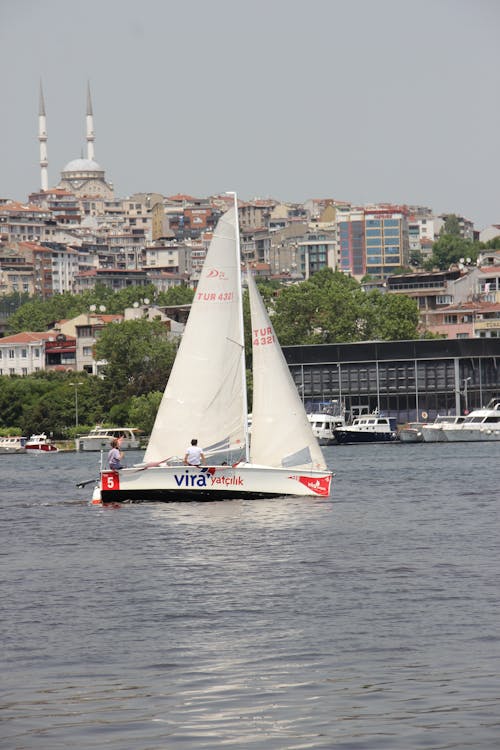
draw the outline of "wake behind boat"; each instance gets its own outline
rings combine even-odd
[[[252,277],[247,274],[252,323],[253,385],[252,435],[249,441],[238,216],[235,196],[235,206],[220,218],[207,254],[182,340],[156,418],[143,463],[117,471],[102,471],[92,502],[214,500],[228,498],[262,498],[292,495],[329,496],[332,477],[311,427],[265,308]],[[207,458],[208,466],[184,466],[179,459],[194,436]]]

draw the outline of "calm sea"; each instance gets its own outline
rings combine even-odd
[[[39,456],[0,456],[1,516],[1,747],[9,749],[219,750],[226,747],[247,750],[364,749],[368,750],[459,749],[483,750],[500,746],[499,583],[499,443],[344,446],[324,449],[336,476],[332,498],[128,506],[106,509],[88,505],[92,487],[79,491],[75,482],[92,478],[98,464],[98,454],[62,454]]]

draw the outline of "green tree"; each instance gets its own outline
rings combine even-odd
[[[432,251],[432,256],[426,264],[426,268],[436,266],[441,270],[447,270],[451,265],[459,262],[461,258],[470,258],[472,262],[475,262],[481,249],[481,243],[471,241],[455,235],[448,234],[444,234],[433,244]]]
[[[140,396],[133,396],[130,400],[128,416],[129,416],[129,422],[141,430],[144,434],[149,435],[152,431],[157,412],[163,395],[161,391],[152,391]]]
[[[443,235],[450,235],[458,237],[462,236],[461,235],[461,227],[460,220],[458,216],[454,214],[446,214],[442,217],[444,218],[444,223],[440,233]]]
[[[413,299],[405,295],[384,293],[375,290],[369,294],[369,301],[374,310],[371,319],[373,323],[372,333],[374,339],[389,340],[405,340],[417,338],[417,334],[419,322],[419,312],[417,302]]]
[[[104,328],[95,346],[95,356],[97,360],[105,360],[107,363],[103,369],[103,373],[107,381],[107,396],[106,401],[108,408],[132,396],[138,396],[153,390],[162,390],[169,376],[176,352],[176,345],[169,340],[163,322],[140,319],[111,324]]]
[[[180,305],[191,304],[194,296],[194,291],[192,288],[185,285],[180,285],[169,288],[166,292],[161,292],[158,296],[157,301],[159,305]]]

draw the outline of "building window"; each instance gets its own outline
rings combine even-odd
[[[437,295],[436,298],[436,304],[441,305],[447,305],[452,304],[452,296],[450,295]]]
[[[9,349],[9,359],[14,359],[15,357],[15,350],[13,349]]]

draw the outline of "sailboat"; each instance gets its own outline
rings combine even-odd
[[[219,220],[208,250],[185,329],[162,399],[142,463],[116,471],[102,469],[93,497],[93,503],[115,502],[252,499],[299,495],[328,497],[332,477],[311,426],[252,275],[247,273],[252,325],[253,393],[251,441],[249,437],[242,299],[242,286],[237,201],[234,193],[234,205]],[[196,438],[206,458],[206,466],[185,466],[182,458],[192,438]]]

